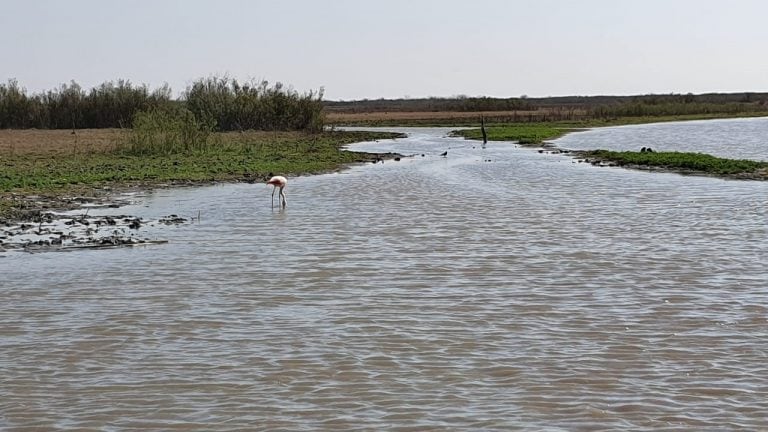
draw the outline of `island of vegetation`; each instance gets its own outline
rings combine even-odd
[[[468,97],[347,101],[323,101],[323,90],[300,93],[279,83],[270,86],[267,82],[240,82],[230,77],[211,77],[197,80],[175,99],[168,85],[152,90],[145,85],[135,85],[125,80],[104,83],[86,92],[75,81],[45,92],[30,94],[13,79],[0,86],[0,220],[31,219],[45,211],[64,208],[126,188],[162,186],[215,181],[264,181],[269,174],[297,175],[332,171],[356,162],[377,160],[388,155],[369,155],[343,150],[348,143],[395,137],[399,134],[339,131],[336,126],[384,126],[388,125],[474,127],[455,131],[455,135],[473,139],[481,139],[480,118],[485,119],[487,138],[537,146],[573,130],[605,126],[669,121],[768,115],[768,93],[755,93],[529,98],[472,98]],[[592,151],[577,153],[577,157],[600,163],[639,168],[672,170],[742,178],[767,179],[765,162],[727,160],[694,153]]]

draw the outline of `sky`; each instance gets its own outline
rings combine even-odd
[[[155,89],[167,82],[177,96],[196,79],[222,74],[243,81],[254,79],[282,83],[300,92],[323,89],[326,100],[471,96],[512,97],[526,96],[609,95],[768,91],[768,1],[758,0],[527,0],[321,0],[120,0],[0,0],[0,83],[15,78],[30,94],[50,89],[73,80],[86,89],[120,78]]]

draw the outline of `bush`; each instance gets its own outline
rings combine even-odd
[[[210,122],[201,122],[185,107],[170,107],[156,108],[136,113],[133,124],[126,143],[118,149],[127,154],[140,156],[147,155],[162,155],[197,152],[205,152],[214,148],[215,144],[210,137],[214,125]]]
[[[268,81],[240,83],[235,79],[215,76],[196,81],[186,91],[183,98],[187,107],[197,118],[215,122],[219,131],[266,130],[305,130],[311,132],[318,132],[322,130],[324,122],[322,98],[323,90],[301,94],[278,83],[270,87]]]

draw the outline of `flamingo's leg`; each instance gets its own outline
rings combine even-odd
[[[277,188],[276,186],[273,186],[272,197],[272,208],[274,208],[274,195]]]

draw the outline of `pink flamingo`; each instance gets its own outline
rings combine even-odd
[[[275,192],[279,187],[279,203],[285,209],[287,202],[284,190],[287,184],[287,179],[282,176],[272,176],[267,183],[269,185],[273,185],[272,200],[272,207],[274,207],[274,196]]]

